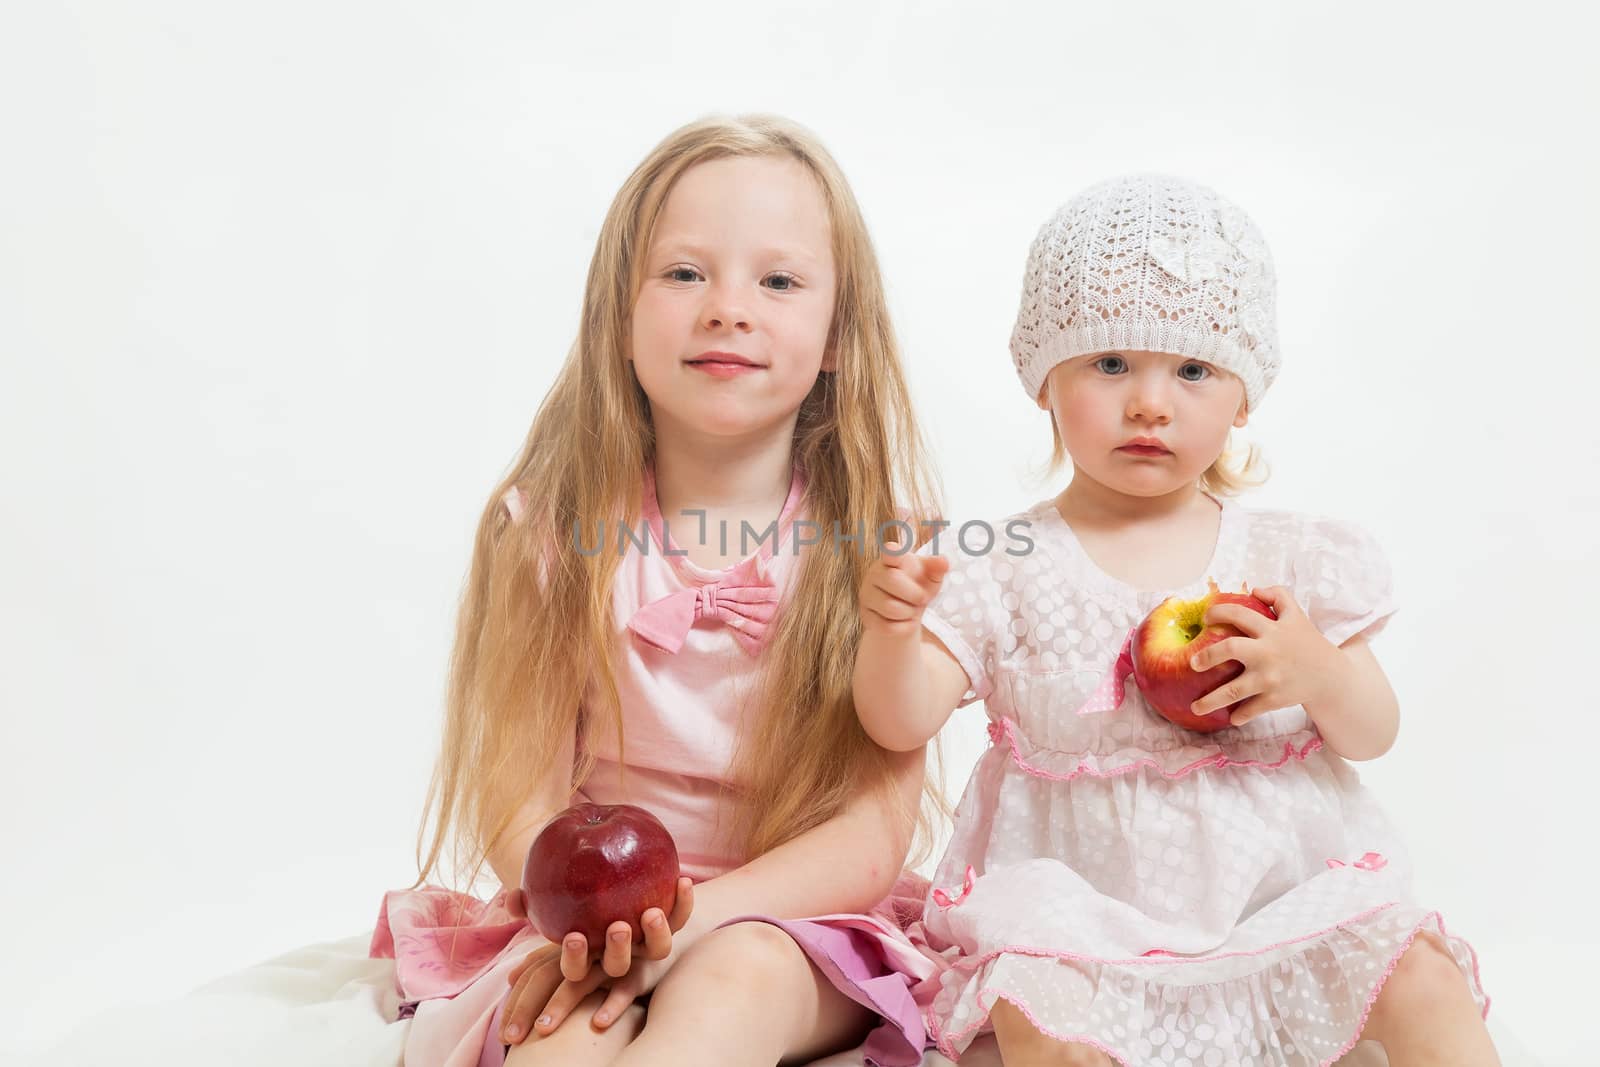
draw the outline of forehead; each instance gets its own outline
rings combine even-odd
[[[821,186],[810,170],[797,160],[786,156],[726,157],[697,164],[683,173],[668,194],[651,239],[652,251],[680,247],[687,251],[708,251],[716,247],[742,251],[768,250],[820,259],[829,257],[832,241],[831,222]]]

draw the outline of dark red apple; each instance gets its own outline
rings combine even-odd
[[[1150,705],[1165,718],[1177,725],[1206,734],[1228,728],[1228,716],[1238,703],[1204,716],[1195,715],[1190,709],[1193,702],[1243,673],[1244,667],[1238,660],[1229,660],[1198,672],[1189,665],[1192,657],[1201,650],[1227,638],[1242,635],[1239,629],[1224,623],[1205,624],[1204,616],[1212,604],[1240,604],[1274,620],[1277,616],[1269,604],[1250,593],[1248,587],[1241,593],[1222,593],[1213,581],[1208,580],[1209,592],[1199,599],[1185,600],[1173,596],[1162,602],[1141,622],[1133,638],[1131,651],[1135,683]]]
[[[586,803],[571,806],[548,822],[530,846],[522,878],[528,916],[538,933],[554,943],[570,932],[584,933],[592,955],[598,957],[603,949],[605,931],[610,924],[622,919],[631,925],[635,943],[644,940],[639,922],[643,911],[657,906],[670,915],[675,901],[680,864],[675,844],[662,822],[647,810],[633,805],[599,805]]]

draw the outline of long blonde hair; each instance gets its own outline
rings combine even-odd
[[[418,886],[443,867],[442,853],[451,848],[454,874],[473,882],[526,799],[533,769],[550,766],[566,736],[577,737],[572,786],[580,785],[595,765],[588,739],[607,723],[622,741],[622,717],[615,678],[610,591],[621,553],[553,551],[574,528],[617,517],[635,528],[642,471],[655,452],[647,400],[625,360],[631,312],[656,221],[675,182],[694,165],[719,158],[776,156],[797,159],[817,179],[829,211],[838,284],[829,342],[838,370],[821,374],[799,410],[792,455],[808,478],[801,512],[825,531],[877,530],[905,507],[917,521],[937,516],[935,493],[887,310],[877,260],[856,200],[836,162],[808,131],[782,118],[757,115],[697,121],[667,136],[630,175],[609,207],[588,272],[578,337],[538,410],[509,476],[489,492],[480,518],[450,665],[444,735],[418,834]],[[850,696],[854,659],[860,636],[856,593],[871,555],[833,548],[828,537],[800,561],[773,630],[730,774],[740,793],[727,829],[737,855],[754,857],[834,816],[863,783],[894,801],[886,754],[861,729]],[[933,827],[928,808],[947,813],[932,774],[924,776],[923,803],[905,815],[925,856]],[[513,524],[500,500],[511,486],[523,490],[528,512]],[[579,706],[591,678],[604,706]]]

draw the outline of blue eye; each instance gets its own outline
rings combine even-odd
[[[1203,381],[1212,374],[1211,368],[1204,363],[1190,362],[1180,367],[1180,375],[1185,381],[1196,382]],[[1184,373],[1191,370],[1200,372],[1196,377]]]
[[[1109,374],[1117,374],[1120,370],[1108,368],[1105,364],[1114,364],[1120,368],[1126,366],[1126,361],[1120,355],[1107,355],[1097,359],[1094,365],[1099,369]]]

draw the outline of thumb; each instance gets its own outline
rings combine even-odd
[[[521,918],[527,918],[526,904],[523,891],[520,887],[506,892],[505,897],[505,903],[508,910],[512,915]]]

